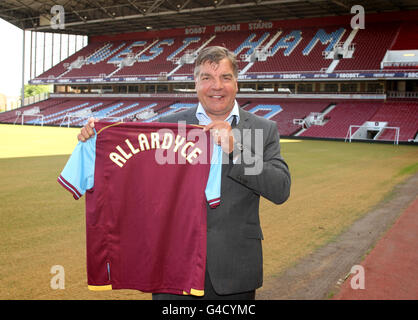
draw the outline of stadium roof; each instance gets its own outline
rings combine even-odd
[[[151,0],[145,1],[131,0],[0,0],[0,17],[22,29],[49,32],[59,32],[69,34],[92,35],[99,35],[149,30],[157,30],[199,26],[261,21],[273,21],[289,19],[316,17],[348,15],[352,6],[359,4],[359,0],[229,0]],[[360,1],[366,13],[375,13],[418,10],[418,4],[417,0],[371,0],[369,1]],[[65,12],[65,29],[51,29],[50,19],[56,14],[51,14],[51,8],[55,5],[61,5]]]

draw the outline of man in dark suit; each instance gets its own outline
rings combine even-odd
[[[182,121],[188,124],[200,124],[205,126],[205,130],[210,130],[215,142],[221,146],[223,150],[221,193],[222,204],[214,209],[207,207],[207,258],[204,297],[184,296],[165,294],[153,294],[153,300],[166,299],[255,299],[255,290],[262,286],[263,276],[262,245],[263,234],[260,226],[259,211],[260,195],[278,205],[284,202],[289,198],[291,181],[288,167],[280,153],[279,135],[276,123],[240,109],[235,99],[238,88],[238,71],[236,59],[233,53],[222,47],[207,47],[202,50],[196,60],[194,76],[199,103],[196,107],[161,118],[160,122],[174,122]],[[93,134],[94,121],[89,121],[78,136],[82,142]]]

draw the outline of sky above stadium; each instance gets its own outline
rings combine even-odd
[[[64,59],[75,52],[79,50],[87,44],[87,37],[71,35],[62,35],[62,45],[58,45],[60,42],[59,34],[37,32],[38,36],[31,36],[31,31],[26,31],[25,41],[26,45],[25,70],[25,84],[27,84],[30,77],[38,75],[47,70],[60,61],[60,59]],[[10,97],[20,96],[22,84],[22,63],[23,34],[22,30],[0,18],[0,33],[1,37],[0,64],[0,93]],[[30,65],[31,56],[30,54],[31,42],[33,47],[32,68],[32,74],[30,74],[31,63]],[[56,45],[53,45],[52,37],[54,37]],[[35,56],[35,50],[38,52]]]
[[[0,53],[0,93],[4,94],[7,96],[16,96],[20,95],[21,86],[22,60],[22,38],[23,34],[22,30],[16,27],[2,19],[0,19],[1,48]]]

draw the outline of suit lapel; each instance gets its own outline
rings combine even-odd
[[[252,125],[252,122],[249,116],[248,112],[240,108],[239,110],[240,120],[235,128],[239,130],[241,136],[236,138],[241,138],[241,141],[237,141],[241,143],[244,141],[249,141],[248,138],[251,139],[247,136],[251,134],[251,130],[243,130],[246,129],[250,129]]]
[[[248,115],[248,112],[240,108],[239,107],[239,112],[240,120],[236,127],[237,129],[241,130],[246,128],[250,128],[251,127],[251,123],[250,119]]]
[[[184,120],[185,120],[187,124],[199,124],[199,120],[197,119],[196,114],[197,106],[196,106],[187,111],[186,116]]]

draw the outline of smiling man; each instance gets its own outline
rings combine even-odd
[[[213,49],[209,52],[207,48],[202,51],[208,51],[206,55],[202,54],[198,56],[194,73],[196,90],[199,101],[198,112],[200,122],[204,124],[209,124],[204,130],[212,130],[217,143],[221,145],[226,153],[230,153],[233,149],[234,138],[231,132],[231,128],[230,124],[233,116],[238,116],[238,105],[236,105],[235,96],[238,91],[237,76],[238,72],[235,57],[229,52],[219,47],[208,47]]]
[[[215,46],[204,48],[196,59],[194,73],[196,90],[199,103],[197,107],[161,118],[160,122],[172,122],[185,121],[189,124],[205,125],[205,130],[211,130],[215,142],[223,147],[224,157],[222,170],[221,193],[222,204],[215,209],[207,208],[207,255],[204,297],[180,296],[165,294],[153,294],[153,299],[241,299],[250,300],[255,299],[255,290],[262,286],[263,273],[262,268],[262,231],[260,226],[259,209],[260,195],[277,204],[285,202],[289,198],[291,181],[288,167],[280,154],[279,136],[276,123],[240,109],[235,97],[238,91],[238,68],[235,55],[226,48]],[[255,174],[247,174],[245,168],[256,166],[262,169]],[[252,164],[245,160],[251,158]],[[256,135],[260,130],[263,135]]]
[[[190,124],[200,124],[213,135],[215,143],[222,146],[223,153],[221,191],[221,205],[215,208],[207,207],[207,250],[204,297],[158,293],[153,293],[154,300],[182,299],[201,299],[218,300],[222,299],[245,300],[255,299],[255,291],[262,286],[263,276],[262,240],[263,236],[260,224],[259,209],[260,196],[278,204],[285,202],[289,198],[291,181],[289,170],[280,153],[279,135],[276,123],[248,112],[240,108],[235,98],[238,91],[238,68],[235,55],[226,48],[216,46],[203,48],[196,59],[194,72],[197,95],[199,102],[196,107],[160,118],[159,122],[174,123],[181,121]],[[93,135],[94,120],[92,118],[77,136],[79,140],[84,141]],[[255,172],[247,169],[253,167],[260,168]]]
[[[225,57],[218,61],[217,62],[216,56],[213,57],[206,57],[207,60],[200,61],[204,56],[196,61],[197,66],[195,70],[195,81],[198,98],[200,102],[206,111],[207,115],[214,120],[225,120],[225,116],[229,114],[235,105],[235,97],[238,90],[237,79],[237,70],[233,66],[231,61]],[[207,59],[211,58],[215,61],[213,61]]]

